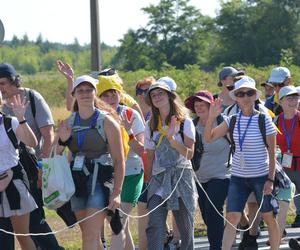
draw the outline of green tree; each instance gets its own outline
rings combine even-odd
[[[213,40],[211,35],[207,35],[213,26],[212,19],[204,16],[194,7],[189,5],[189,0],[161,0],[158,5],[152,5],[142,9],[149,17],[149,21],[146,27],[141,28],[136,31],[130,30],[128,32],[121,41],[121,46],[114,60],[121,65],[126,70],[134,70],[145,67],[159,69],[166,63],[179,68],[183,68],[187,64],[196,64],[200,62],[206,62],[203,55],[207,54],[210,44],[209,39]]]

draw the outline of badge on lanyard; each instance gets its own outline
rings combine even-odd
[[[293,155],[291,152],[287,152],[283,154],[282,162],[282,166],[286,168],[291,168],[292,165]]]
[[[291,140],[293,132],[297,115],[295,114],[293,118],[291,127],[289,133],[288,132],[284,122],[284,115],[283,113],[281,117],[282,119],[282,125],[284,132],[284,134],[286,141],[288,149],[288,151],[283,154],[282,162],[282,166],[286,168],[290,168],[292,167],[293,155],[291,151]]]
[[[76,171],[82,171],[83,167],[84,167],[85,157],[84,155],[76,155],[75,159],[74,160],[73,170]]]
[[[243,169],[245,166],[246,165],[245,162],[244,156],[242,152],[240,152],[240,167]]]

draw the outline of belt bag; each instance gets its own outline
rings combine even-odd
[[[4,191],[7,187],[11,181],[13,177],[13,171],[10,169],[6,171],[1,173],[0,176],[0,192]]]

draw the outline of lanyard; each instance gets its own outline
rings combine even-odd
[[[99,115],[99,111],[97,109],[94,113],[90,123],[88,127],[89,128],[83,129],[85,130],[79,131],[77,133],[77,139],[78,147],[80,151],[82,150],[82,146],[86,135],[88,130],[95,124],[97,120]],[[78,112],[77,115],[77,125],[80,126],[80,116]]]
[[[117,110],[116,110],[118,114],[119,116],[121,112],[121,107],[122,106],[118,105]]]
[[[146,113],[145,117],[145,121],[148,121],[149,120],[151,116],[151,112],[150,111]]]
[[[241,138],[241,134],[240,122],[242,114],[242,113],[241,111],[239,115],[238,126],[238,133],[239,141],[240,151],[242,151],[242,146],[244,142],[246,134],[247,131],[250,124],[252,120],[253,115],[251,115],[248,121],[247,125],[243,134]]]
[[[0,125],[1,125],[3,118],[2,114],[0,117]]]
[[[291,146],[291,139],[293,132],[293,130],[294,128],[297,115],[295,114],[293,118],[291,127],[288,135],[284,120],[284,115],[283,113],[281,117],[282,119],[282,124],[284,132],[284,134],[287,144],[288,148],[288,152],[290,152]]]

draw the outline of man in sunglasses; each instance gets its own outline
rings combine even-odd
[[[272,111],[276,116],[282,112],[282,109],[279,103],[279,100],[278,95],[281,88],[285,86],[291,85],[291,75],[289,69],[285,67],[277,67],[272,69],[271,73],[267,82],[273,86],[275,93],[270,97],[266,100],[265,105],[268,109]],[[300,221],[299,219],[299,223],[300,225]]]
[[[221,87],[221,92],[218,94],[214,95],[214,98],[218,98],[218,97],[223,100],[222,105],[223,110],[224,110],[229,106],[235,103],[229,96],[229,91],[233,90],[234,88],[234,84],[236,76],[237,77],[245,74],[244,71],[240,71],[231,66],[227,66],[222,68],[222,69],[219,73],[219,77],[218,86]]]

